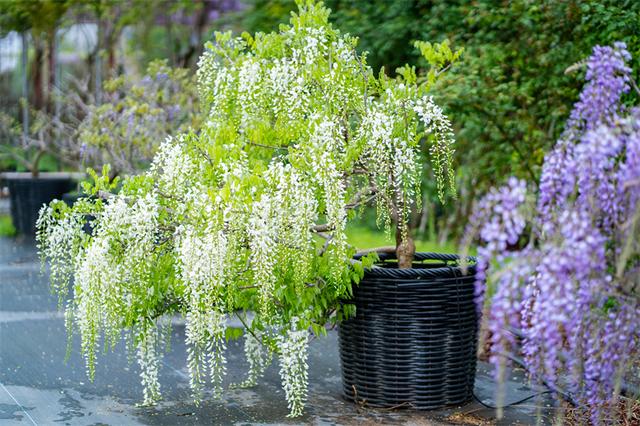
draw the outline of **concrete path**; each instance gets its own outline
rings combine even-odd
[[[280,385],[276,363],[272,365],[259,385],[252,389],[228,390],[222,400],[206,400],[198,406],[194,405],[190,396],[184,341],[184,328],[178,320],[173,330],[171,351],[165,354],[160,377],[164,401],[154,407],[137,407],[142,395],[137,364],[129,360],[123,343],[113,352],[99,355],[95,383],[90,383],[85,374],[84,364],[79,352],[79,339],[75,338],[70,360],[64,364],[67,336],[61,313],[57,310],[56,298],[49,293],[47,277],[40,274],[40,265],[33,242],[26,239],[0,239],[0,425],[246,425],[299,424],[336,425],[376,424],[411,425],[435,425],[536,424],[536,404],[548,405],[548,400],[534,400],[505,410],[505,417],[499,422],[494,421],[494,412],[477,403],[430,412],[376,410],[355,405],[342,399],[340,371],[336,334],[332,331],[327,338],[315,340],[310,349],[310,387],[308,407],[304,418],[286,419],[287,407]],[[240,342],[230,342],[228,354],[228,382],[238,382],[244,378],[246,367]],[[487,365],[480,362],[476,383],[476,396],[491,405],[495,386]],[[540,391],[524,385],[521,374],[516,371],[507,385],[506,402],[516,401]]]

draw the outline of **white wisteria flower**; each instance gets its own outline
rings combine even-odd
[[[59,202],[43,209],[37,226],[40,255],[51,263],[51,282],[67,309],[66,324],[81,335],[81,348],[90,378],[95,372],[97,345],[102,340],[112,348],[125,331],[140,364],[145,404],[160,399],[161,317],[170,314],[184,315],[188,370],[194,397],[198,402],[210,385],[219,397],[226,369],[227,340],[245,335],[245,352],[251,369],[243,385],[254,385],[274,356],[279,357],[281,381],[292,417],[302,415],[307,395],[309,333],[326,334],[325,324],[353,316],[354,306],[342,302],[352,294],[352,284],[374,260],[366,256],[353,267],[354,248],[347,243],[347,224],[358,208],[373,202],[387,228],[394,226],[403,243],[411,238],[406,224],[411,208],[420,201],[424,155],[431,155],[439,195],[453,189],[452,154],[453,136],[448,118],[427,94],[433,78],[419,78],[410,66],[399,70],[399,77],[375,76],[363,54],[357,54],[357,39],[339,32],[328,23],[329,10],[311,1],[299,3],[300,11],[278,33],[236,36],[218,32],[198,62],[198,89],[207,118],[201,128],[170,137],[162,143],[148,172],[123,179],[120,186],[110,181],[106,173],[85,187],[89,195],[70,208]],[[458,56],[443,43],[424,56],[440,71]],[[232,314],[245,324],[241,333],[226,324]],[[401,262],[411,262],[411,251],[402,253]],[[85,221],[92,217],[92,232],[86,233]]]

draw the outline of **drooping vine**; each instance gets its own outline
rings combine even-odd
[[[53,264],[52,283],[69,302],[75,327],[80,333],[89,376],[94,374],[99,337],[115,343],[122,330],[131,333],[143,371],[144,401],[149,404],[160,397],[156,322],[165,314],[179,313],[185,316],[188,364],[194,396],[198,400],[209,383],[219,396],[225,371],[226,317],[236,314],[246,323],[245,349],[252,369],[245,384],[254,384],[274,353],[280,358],[280,372],[291,415],[302,415],[307,389],[307,349],[309,329],[322,334],[326,323],[349,315],[353,310],[337,302],[351,294],[352,280],[363,272],[352,267],[353,250],[346,238],[348,211],[374,200],[384,221],[401,229],[403,238],[409,238],[405,225],[411,206],[421,199],[422,143],[429,143],[440,195],[453,188],[452,156],[453,138],[449,121],[427,94],[435,76],[420,78],[410,66],[400,69],[398,77],[376,76],[366,63],[366,55],[357,53],[357,40],[334,29],[328,22],[329,10],[310,1],[299,3],[300,11],[277,33],[235,36],[218,32],[200,60],[197,76],[201,105],[207,116],[199,130],[173,136],[162,143],[148,172],[124,179],[119,188],[109,182],[107,174],[84,186],[89,196],[70,208],[59,202],[42,210],[38,236],[42,255]],[[445,44],[427,48],[432,68],[442,72],[460,55]],[[81,232],[88,214],[92,217],[92,235]],[[373,259],[363,258],[366,267]]]

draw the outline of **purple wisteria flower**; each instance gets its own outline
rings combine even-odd
[[[476,291],[479,303],[484,303],[485,286],[491,288],[486,328],[490,331],[491,360],[501,372],[506,360],[505,354],[520,352],[532,377],[557,387],[564,387],[578,403],[590,408],[592,424],[608,424],[616,414],[616,400],[620,382],[633,364],[640,361],[640,294],[636,284],[640,281],[640,247],[638,243],[640,208],[640,109],[624,109],[620,97],[629,90],[631,69],[625,63],[631,59],[624,43],[617,43],[612,47],[596,47],[587,63],[586,84],[572,113],[562,137],[545,159],[536,209],[530,209],[526,197],[526,183],[512,178],[502,189],[494,189],[479,202],[470,222],[469,235],[478,235],[480,242]],[[524,249],[516,245],[527,225],[535,232]],[[517,329],[523,341],[516,341],[512,329]],[[536,212],[530,218],[524,214],[529,211]]]
[[[564,204],[573,192],[576,179],[575,174],[574,145],[566,140],[560,140],[550,153],[546,155],[539,184],[538,212],[543,219],[543,232],[551,232],[552,219],[554,212],[554,208]]]
[[[632,58],[624,42],[616,42],[613,47],[607,46],[595,46],[593,52],[587,63],[585,79],[587,83],[584,87],[579,100],[574,107],[567,126],[567,130],[584,129],[588,130],[594,128],[603,122],[610,122],[622,109],[620,102],[621,96],[629,90],[631,68],[625,63]]]
[[[618,219],[619,207],[616,197],[616,176],[612,172],[615,167],[616,160],[620,155],[623,148],[623,143],[616,129],[603,124],[596,128],[587,132],[576,146],[575,153],[575,173],[579,190],[576,202],[586,209],[591,209],[594,216],[598,216],[599,221],[605,228],[610,229]]]
[[[622,95],[628,92],[631,70],[626,63],[631,57],[624,43],[618,42],[612,47],[595,46],[586,66],[587,70],[585,76],[586,84],[572,112],[562,136],[556,147],[545,157],[540,184],[540,194],[538,202],[538,209],[545,222],[550,222],[554,206],[562,207],[574,190],[575,183],[575,169],[578,161],[574,156],[573,144],[583,136],[585,132],[613,122],[623,110],[620,101]]]
[[[476,276],[476,287],[475,291],[476,301],[481,308],[484,291],[485,273],[488,266],[488,260],[495,256],[502,256],[508,247],[516,244],[526,225],[526,221],[521,209],[524,204],[527,193],[526,182],[512,177],[504,187],[497,189],[492,189],[480,202],[476,207],[468,225],[466,235],[479,235],[483,245],[478,248],[478,260]]]
[[[622,215],[629,216],[632,209],[640,203],[640,169],[640,109],[637,108],[632,110],[629,116],[621,125],[625,132],[623,136],[625,140],[626,149],[624,161],[620,164],[615,181],[617,185],[617,194],[618,200],[622,202],[619,207],[622,211]]]

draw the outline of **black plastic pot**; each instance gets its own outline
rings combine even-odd
[[[410,269],[398,269],[393,255],[381,254],[379,267],[368,269],[359,285],[354,285],[354,297],[348,302],[356,305],[356,316],[339,325],[339,342],[344,393],[347,399],[372,406],[411,408],[425,410],[467,402],[471,399],[475,378],[478,316],[474,299],[475,266],[470,265],[465,276],[457,265],[459,256],[417,252],[414,267]]]
[[[61,173],[41,173],[36,179],[30,173],[6,173],[4,178],[9,189],[10,197],[10,207],[13,224],[18,233],[28,235],[35,235],[35,226],[38,214],[43,204],[47,204],[54,199],[61,199],[62,195],[70,189],[72,185],[71,177],[67,174]]]
[[[80,194],[77,192],[68,192],[63,194],[61,199],[70,207],[72,207],[75,203],[77,201],[80,199]]]
[[[63,194],[62,199],[70,208],[83,196],[76,191],[73,192],[70,192]],[[89,235],[93,235],[94,222],[96,218],[92,215],[86,214],[88,215],[84,215],[85,222],[83,226],[83,231]],[[95,197],[88,197],[93,199]]]

